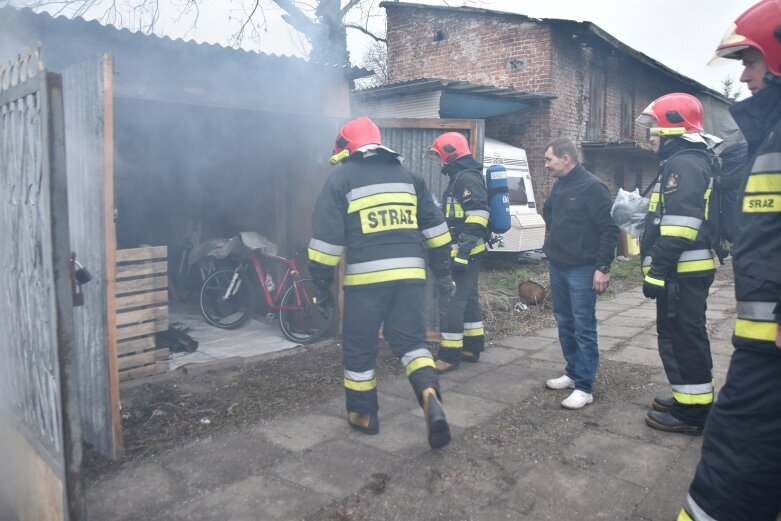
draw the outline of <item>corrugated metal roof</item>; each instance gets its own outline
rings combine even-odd
[[[278,61],[295,62],[309,66],[343,70],[347,78],[354,79],[371,76],[373,72],[368,69],[341,64],[319,63],[295,56],[271,54],[223,46],[215,43],[199,42],[179,38],[173,39],[167,36],[160,36],[102,24],[94,19],[90,21],[81,17],[69,18],[63,15],[55,16],[45,12],[37,13],[28,8],[20,9],[8,6],[0,8],[0,27],[5,24],[19,25],[23,24],[44,31],[48,34],[59,33],[79,33],[84,37],[116,42],[139,47],[164,47],[168,50],[183,53],[198,53],[207,54],[214,53],[214,56],[230,56],[232,60],[240,59],[251,61],[257,66],[259,62]],[[0,56],[0,60],[7,61],[12,56]]]
[[[533,93],[506,88],[474,84],[466,81],[459,81],[435,78],[419,78],[365,89],[353,91],[353,95],[367,99],[377,99],[422,92],[441,90],[449,92],[481,96],[508,101],[518,102],[541,101],[555,99],[555,95],[547,93]]]

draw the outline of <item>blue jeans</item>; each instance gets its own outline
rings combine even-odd
[[[565,371],[568,376],[575,381],[575,388],[587,393],[592,393],[592,387],[599,361],[595,313],[596,293],[593,288],[593,281],[595,266],[589,265],[563,269],[557,267],[551,262],[549,266],[554,314],[564,358],[567,364]]]

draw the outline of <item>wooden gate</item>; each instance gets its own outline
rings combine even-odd
[[[0,494],[20,521],[78,520],[82,517],[81,454],[80,420],[75,382],[73,343],[74,328],[64,141],[63,96],[61,76],[43,71],[39,59],[27,53],[16,63],[0,69],[0,241],[0,264],[5,272],[0,279],[0,418]]]

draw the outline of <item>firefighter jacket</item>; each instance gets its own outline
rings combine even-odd
[[[440,257],[446,261],[451,237],[441,211],[437,208],[423,179],[403,167],[397,154],[379,149],[369,155],[356,154],[345,160],[339,168],[329,176],[316,202],[312,220],[313,233],[308,250],[311,274],[319,285],[330,285],[333,280],[333,272],[346,250],[346,261],[344,281],[344,288],[402,281],[424,284],[426,277],[425,248],[440,248],[443,253]]]
[[[598,267],[609,267],[614,257],[619,230],[612,220],[610,213],[612,203],[609,190],[604,182],[579,164],[565,176],[557,179],[543,207],[543,218],[549,231],[543,249],[550,261],[562,269],[588,265]]]
[[[707,223],[708,207],[712,181],[710,163],[704,153],[693,150],[698,147],[705,151],[704,145],[677,138],[663,147],[663,154],[669,159],[663,160],[651,195],[645,227],[641,241],[642,268],[646,282],[662,288],[666,280],[676,277],[688,277],[709,275],[716,271]]]
[[[731,109],[732,115],[746,138],[749,146],[749,173],[745,180],[738,198],[738,210],[736,238],[733,246],[737,316],[733,340],[734,346],[768,350],[781,356],[781,351],[775,347],[777,324],[781,324],[781,87],[771,85],[749,98],[734,105]]]
[[[470,156],[466,156],[445,168],[449,178],[449,182],[442,199],[446,219],[453,241],[451,248],[451,257],[457,257],[457,260],[466,261],[472,256],[482,254],[487,248],[489,212],[485,182],[483,178],[480,164]]]

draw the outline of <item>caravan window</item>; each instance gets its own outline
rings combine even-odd
[[[507,179],[509,192],[509,205],[528,205],[528,200],[523,177],[511,177],[509,175]]]

